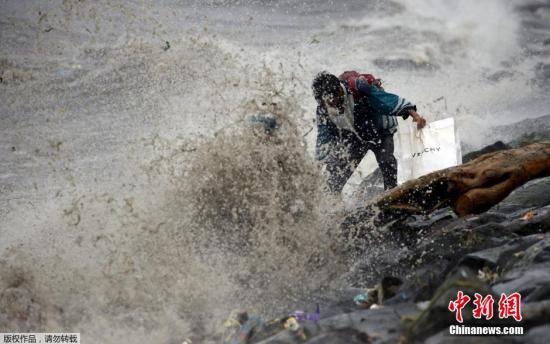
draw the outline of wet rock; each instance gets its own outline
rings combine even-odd
[[[524,218],[527,213],[528,209],[524,209],[517,212],[517,218],[509,223],[505,229],[515,234],[524,235],[528,235],[538,233],[544,233],[550,231],[550,205],[543,208],[538,208],[533,210],[529,210],[533,217],[532,219],[528,220]]]
[[[493,336],[492,337],[486,336],[453,336],[449,335],[449,329],[445,329],[437,334],[426,339],[425,342],[427,344],[445,344],[449,343],[454,344],[479,344],[477,343],[486,344],[513,343],[518,343],[518,339],[511,337],[505,337],[501,336],[497,337]]]
[[[487,133],[486,142],[494,142],[501,141],[506,143],[514,148],[524,145],[528,142],[534,143],[543,140],[547,140],[550,136],[550,115],[540,116],[542,117],[524,119],[518,122],[493,127],[490,133]],[[511,138],[516,138],[509,142],[510,138]],[[535,141],[532,141],[528,138],[535,139]]]
[[[518,238],[509,242],[504,245],[488,249],[467,254],[462,258],[459,264],[465,265],[476,270],[481,269],[484,267],[488,267],[491,269],[495,269],[499,266],[502,270],[516,258],[518,253],[520,253],[539,242],[541,239],[540,235],[532,235],[530,236]]]
[[[534,237],[538,239],[536,243],[533,244],[521,251],[510,256],[515,260],[510,268],[504,268],[504,272],[501,277],[497,280],[493,288],[497,293],[505,293],[520,292],[523,302],[530,302],[550,299],[550,232],[545,235],[533,235],[528,238]]]
[[[457,293],[460,291],[467,295],[474,295],[475,292],[485,295],[492,294],[492,291],[488,285],[478,279],[475,271],[466,267],[459,267],[450,273],[442,284],[434,293],[427,310],[421,313],[419,317],[414,320],[408,329],[410,337],[416,340],[423,340],[451,325],[456,324],[455,314],[448,310],[449,302],[457,298]],[[473,308],[472,303],[467,304],[462,313],[465,324],[472,324],[478,321],[472,317]]]
[[[534,143],[541,142],[547,140],[550,136],[550,130],[548,129],[541,129],[538,131],[532,132],[522,135],[517,139],[514,140],[509,143],[512,147],[521,147]]]
[[[354,330],[344,330],[340,331],[336,331],[322,334],[309,340],[308,343],[327,343],[344,344],[351,343],[349,344],[362,343],[371,343],[371,342],[367,334]]]
[[[419,311],[415,304],[409,303],[403,303],[395,306],[385,306],[377,309],[357,310],[351,313],[338,315],[326,318],[314,323],[307,323],[303,325],[304,333],[308,343],[394,343],[398,341],[404,329],[404,324],[403,320],[418,315]],[[268,339],[261,342],[266,344],[285,343],[295,343],[304,342],[291,330],[286,330]]]
[[[524,320],[524,324],[530,327],[537,326],[543,324],[550,324],[550,300],[545,300],[538,302],[532,302],[526,303],[522,305],[522,315]]]
[[[473,160],[480,156],[485,154],[499,151],[512,148],[512,147],[506,144],[501,141],[498,141],[493,144],[487,146],[479,150],[468,153],[462,156],[463,163]]]
[[[372,209],[355,209],[343,223],[342,228],[353,228],[359,241],[364,240],[363,245],[357,244],[349,280],[352,285],[363,288],[373,286],[384,276],[397,276],[404,282],[394,290],[395,296],[384,300],[381,309],[354,310],[352,293],[361,289],[349,288],[347,297],[341,293],[319,322],[304,325],[310,343],[394,342],[405,339],[411,342],[446,343],[510,343],[546,341],[550,329],[546,325],[550,320],[550,177],[532,181],[517,189],[499,204],[485,213],[458,218],[448,209],[443,209],[429,216],[405,216],[385,223],[374,221]],[[521,337],[501,337],[452,336],[448,334],[449,326],[457,324],[454,313],[448,310],[449,302],[456,299],[459,290],[472,298],[476,292],[484,296],[492,295],[495,301],[494,314],[498,314],[498,302],[501,293],[521,292],[523,320],[520,324],[529,334]],[[474,319],[472,313],[474,306],[472,301],[463,309],[464,324],[486,326],[518,326],[514,319]],[[269,339],[266,343],[291,343],[295,338],[287,331]],[[415,305],[418,301],[422,306],[422,312]]]
[[[348,329],[354,329],[360,332],[367,334],[373,343],[388,343],[397,341],[403,329],[402,316],[410,316],[417,313],[416,305],[411,304],[404,304],[397,307],[393,306],[386,306],[376,309],[363,310],[348,314],[344,316],[337,316],[321,320],[318,324],[306,326],[314,338],[316,333],[327,332],[340,331]]]
[[[518,292],[522,295],[522,299],[524,302],[535,301],[547,298],[550,298],[550,263],[544,263],[536,265],[513,269],[504,274],[495,285],[492,286],[496,293],[509,293]]]
[[[539,344],[544,344],[548,343],[548,335],[550,332],[550,325],[546,325],[540,326],[530,329],[522,339],[525,340],[522,342],[526,343]]]
[[[428,300],[431,298],[434,292],[441,284],[445,277],[446,273],[452,265],[450,261],[445,259],[440,259],[415,270],[415,272],[408,278],[403,286],[398,292],[398,296],[387,302],[389,303],[398,302],[404,300],[418,302]]]
[[[528,210],[534,208],[540,208],[550,204],[550,177],[538,179],[529,182],[513,191],[510,195],[494,207],[491,209],[494,211],[507,214],[506,216],[511,217],[518,216],[519,214],[523,215]]]
[[[541,263],[545,263],[550,262],[550,233],[546,233],[545,235],[533,235],[539,240],[526,249],[519,260],[513,265],[516,267],[527,266],[536,264]]]
[[[346,289],[335,291],[321,295],[315,295],[313,298],[322,305],[320,308],[320,315],[322,319],[353,312],[357,310],[356,306],[353,302],[353,297],[359,293],[363,292],[363,288],[346,288]],[[306,309],[314,309],[315,305],[310,304]]]
[[[382,194],[384,192],[383,177],[381,170],[378,168],[373,171],[373,172],[363,179],[355,191],[353,196],[356,201],[359,205],[361,201],[363,204],[368,200],[373,198],[378,195]]]
[[[426,229],[434,226],[442,221],[452,220],[457,218],[453,211],[449,207],[444,209],[440,209],[433,213],[426,216],[413,216],[411,221],[407,221],[407,226],[417,230]]]

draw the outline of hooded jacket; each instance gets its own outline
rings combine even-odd
[[[407,100],[396,95],[386,92],[381,88],[371,84],[365,78],[358,78],[351,81],[355,83],[355,96],[351,91],[347,80],[340,80],[349,96],[352,95],[353,103],[353,131],[339,127],[332,121],[326,109],[323,104],[318,104],[316,113],[318,133],[316,147],[316,159],[321,160],[325,158],[337,142],[343,140],[350,135],[358,137],[361,141],[372,141],[383,135],[393,135],[397,129],[397,116],[408,118],[408,110],[412,109],[416,110],[416,106]]]

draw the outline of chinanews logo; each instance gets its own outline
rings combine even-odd
[[[466,306],[472,300],[470,296],[464,294],[463,291],[458,291],[456,299],[449,302],[448,310],[455,313],[455,319],[458,324],[449,326],[449,334],[454,335],[523,335],[523,326],[472,326],[462,325],[463,321],[463,310]],[[498,302],[498,319],[512,319],[518,322],[522,322],[521,305],[521,295],[517,292],[507,295],[502,293]],[[473,303],[475,307],[472,312],[473,319],[484,319],[488,321],[495,317],[494,310],[495,300],[491,294],[484,297],[479,293],[475,293]]]

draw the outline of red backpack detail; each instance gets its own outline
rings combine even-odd
[[[343,81],[347,81],[349,88],[353,95],[355,99],[359,98],[360,96],[359,92],[357,88],[357,80],[366,80],[370,84],[382,89],[380,80],[375,78],[372,74],[361,74],[355,71],[346,71],[341,74],[338,78]]]

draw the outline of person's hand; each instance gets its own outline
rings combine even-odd
[[[423,117],[419,116],[413,120],[417,123],[417,129],[419,130],[425,127],[427,123],[427,122]]]
[[[411,110],[410,114],[413,119],[413,121],[417,123],[417,129],[419,130],[425,127],[427,122],[426,121],[426,120],[413,110]]]

